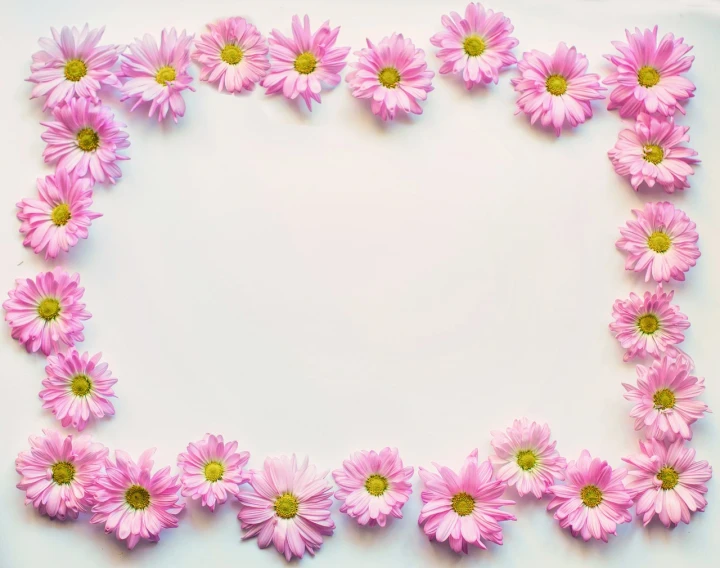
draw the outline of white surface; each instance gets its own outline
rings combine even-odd
[[[622,350],[607,329],[613,300],[651,287],[623,269],[624,257],[613,245],[631,209],[665,193],[634,194],[627,181],[616,176],[606,156],[623,122],[596,103],[594,119],[558,140],[515,115],[509,71],[497,86],[468,93],[456,78],[437,76],[423,115],[384,126],[342,84],[311,114],[280,97],[220,95],[204,83],[185,95],[188,110],[180,125],[161,126],[111,100],[117,115],[127,122],[132,145],[117,187],[97,189],[94,209],[105,214],[61,265],[81,274],[91,318],[82,349],[102,351],[118,379],[116,417],[88,428],[103,444],[137,454],[157,445],[157,465],[173,464],[187,443],[211,431],[239,441],[257,468],[267,454],[306,453],[321,468],[335,469],[354,449],[398,446],[407,464],[429,467],[432,460],[457,467],[473,447],[488,455],[491,429],[502,429],[520,415],[549,422],[562,454],[574,460],[584,447],[618,467],[622,456],[636,451],[636,436],[620,382],[634,380],[634,365],[622,363]],[[440,67],[428,38],[439,29],[440,14],[464,8],[464,1],[157,1],[17,1],[0,20],[3,63],[0,211],[0,291],[51,266],[22,246],[13,204],[35,192],[34,179],[51,171],[42,163],[41,102],[28,100],[30,85],[24,82],[37,38],[65,24],[107,25],[105,41],[119,44],[172,25],[200,34],[209,20],[241,13],[267,34],[273,26],[288,32],[294,12],[342,26],[339,44],[361,48],[366,35],[376,40],[400,30],[427,51],[430,68]],[[590,70],[607,76],[611,67],[601,58],[626,27],[659,25],[695,44],[696,61],[689,75],[699,88],[680,123],[691,125],[692,145],[703,159],[689,191],[670,197],[698,223],[703,256],[684,284],[675,285],[677,302],[693,322],[684,345],[709,383],[704,401],[720,410],[718,344],[720,253],[719,90],[717,2],[548,2],[498,0],[487,4],[513,18],[519,55],[530,47],[549,51],[562,39],[590,57]],[[282,566],[281,555],[241,540],[236,503],[227,503],[213,516],[191,502],[178,529],[163,532],[159,545],[141,545],[131,553],[96,525],[51,522],[23,505],[13,461],[30,434],[58,425],[38,400],[44,358],[27,355],[4,328],[0,334],[0,561],[2,568],[53,566]],[[708,566],[717,546],[719,483],[711,480],[708,511],[673,531],[634,520],[606,545],[575,540],[531,497],[512,508],[519,521],[504,524],[505,546],[471,551],[468,566]],[[402,566],[456,566],[460,561],[446,547],[429,543],[416,523],[421,503],[418,475],[404,519],[383,530],[363,530],[334,509],[337,530],[310,564],[317,567]],[[699,457],[720,465],[717,418],[711,414],[693,428]]]

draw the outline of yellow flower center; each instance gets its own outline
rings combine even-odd
[[[163,86],[165,86],[176,79],[176,71],[173,67],[169,66],[162,66],[157,72],[155,78],[156,82]]]
[[[222,480],[224,472],[224,468],[222,464],[215,461],[211,461],[206,464],[204,470],[204,474],[207,481],[214,482]]]
[[[70,484],[73,480],[76,472],[73,464],[65,461],[56,463],[52,467],[52,478],[55,483],[62,485]]]
[[[389,484],[386,478],[378,474],[374,474],[369,476],[365,483],[365,487],[369,494],[376,496],[381,496],[387,489]]]
[[[662,148],[658,145],[654,144],[648,144],[643,147],[643,159],[646,161],[656,165],[663,161],[664,156],[664,152]]]
[[[125,492],[125,501],[132,509],[139,510],[144,510],[150,505],[150,494],[144,487],[137,485],[133,485]]]
[[[564,94],[567,90],[567,81],[563,76],[559,75],[552,75],[547,78],[546,83],[546,88],[548,92],[555,96],[559,96]]]
[[[671,490],[678,484],[679,480],[679,475],[677,471],[670,467],[666,466],[659,471],[656,477],[662,482],[662,490]]]
[[[316,69],[317,63],[317,59],[312,53],[308,52],[304,52],[298,55],[294,63],[294,68],[298,73],[307,75],[312,73]]]
[[[659,82],[660,78],[659,72],[655,68],[648,66],[644,66],[639,69],[638,74],[638,84],[646,88],[649,88],[654,86]]]
[[[244,56],[243,51],[237,46],[232,44],[228,44],[221,50],[220,56],[222,60],[230,65],[236,65],[241,62]]]
[[[396,68],[392,67],[387,67],[380,70],[378,75],[378,79],[381,85],[387,88],[396,88],[399,83],[401,79],[399,72]]]
[[[69,206],[65,203],[61,203],[54,207],[52,211],[50,216],[53,223],[57,226],[65,226],[72,217]]]
[[[452,509],[460,516],[465,516],[469,515],[473,512],[475,505],[475,501],[469,494],[462,492],[452,496],[451,503]]]
[[[653,401],[655,409],[660,409],[664,410],[674,408],[676,400],[674,394],[670,389],[665,388],[655,392],[653,396]]]
[[[597,486],[593,485],[587,485],[581,489],[580,493],[580,497],[585,506],[592,508],[597,507],[601,503],[603,499],[601,490]]]
[[[529,450],[523,450],[518,452],[516,461],[520,468],[526,471],[528,471],[534,468],[537,461],[537,457],[533,451]]]
[[[463,42],[463,48],[465,52],[468,56],[475,57],[479,56],[485,51],[486,47],[484,40],[480,37],[476,35],[471,35],[466,38]]]
[[[95,151],[99,146],[99,136],[97,132],[91,128],[83,128],[78,132],[77,137],[78,147],[85,152]]]
[[[83,374],[81,374],[74,377],[71,382],[71,389],[74,395],[80,397],[84,397],[90,392],[92,387],[92,383],[88,376]]]
[[[648,247],[652,250],[657,253],[664,253],[668,251],[671,245],[671,240],[669,236],[665,233],[661,231],[655,231],[648,237],[647,241]]]
[[[82,60],[76,59],[72,59],[67,61],[64,69],[64,74],[67,80],[74,82],[76,82],[83,78],[87,73],[87,69],[86,65]]]
[[[37,310],[39,316],[43,319],[47,321],[51,321],[57,318],[61,311],[61,307],[59,301],[53,298],[45,298],[39,303]]]
[[[290,519],[296,516],[298,512],[299,503],[296,497],[290,493],[284,493],[276,499],[273,507],[277,516],[283,519]]]
[[[637,324],[642,333],[650,335],[654,333],[658,330],[660,326],[658,318],[653,314],[646,314],[638,318]]]

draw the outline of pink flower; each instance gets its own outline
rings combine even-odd
[[[178,35],[174,27],[169,30],[163,30],[159,48],[153,37],[146,33],[142,40],[136,38],[135,43],[129,45],[130,53],[123,56],[120,76],[126,78],[122,88],[122,101],[129,99],[134,103],[131,112],[144,102],[151,101],[148,116],[151,117],[157,111],[158,121],[163,121],[169,112],[175,122],[185,114],[185,103],[181,94],[185,89],[196,90],[191,86],[192,78],[187,72],[190,62],[190,47],[193,39],[192,35],[188,36],[184,30]]]
[[[512,427],[507,429],[505,433],[498,431],[492,431],[493,439],[491,443],[497,454],[489,456],[491,463],[500,469],[497,472],[497,479],[511,486],[515,486],[520,497],[531,492],[538,498],[548,491],[548,487],[554,484],[555,479],[564,479],[564,473],[567,463],[555,449],[556,441],[550,442],[550,430],[547,424],[540,425],[535,422],[530,423],[526,417],[521,420],[514,420]]]
[[[323,23],[315,33],[311,32],[309,17],[306,15],[302,26],[298,15],[292,17],[292,39],[273,28],[269,38],[271,62],[269,72],[260,84],[267,89],[266,95],[281,93],[286,97],[293,100],[300,96],[311,111],[312,100],[321,103],[320,93],[323,85],[333,87],[340,83],[341,79],[339,74],[346,64],[345,60],[349,52],[350,47],[334,47],[340,28],[331,29],[328,22]]]
[[[428,93],[433,90],[432,83],[434,72],[427,69],[423,50],[416,49],[412,41],[404,38],[402,34],[393,33],[390,37],[386,37],[376,46],[368,38],[367,43],[368,47],[356,52],[358,62],[349,64],[354,69],[345,76],[353,96],[360,99],[372,99],[371,106],[372,112],[384,120],[394,120],[398,108],[405,113],[422,114],[422,109],[417,101],[425,101]]]
[[[94,182],[107,182],[114,184],[122,174],[116,161],[129,159],[117,151],[129,147],[128,134],[122,130],[126,125],[116,121],[110,108],[100,104],[94,104],[88,99],[74,99],[65,105],[57,107],[53,110],[53,121],[41,122],[47,129],[41,136],[47,145],[42,155],[46,163],[57,163],[58,169],[65,169],[79,177],[87,177]]]
[[[397,449],[386,447],[378,453],[374,451],[360,451],[353,454],[350,459],[343,462],[343,467],[334,471],[333,476],[340,489],[335,493],[335,498],[343,502],[340,511],[357,520],[358,524],[385,527],[388,515],[402,519],[401,509],[408,500],[412,492],[411,478],[415,469],[411,467],[404,468]]]
[[[645,292],[642,298],[631,292],[628,300],[616,300],[613,306],[614,321],[609,326],[622,346],[627,350],[624,356],[624,362],[636,356],[642,357],[649,355],[658,360],[664,352],[674,356],[681,351],[673,346],[684,341],[683,331],[691,326],[687,316],[679,311],[679,307],[671,304],[675,292],[663,293],[662,284],[658,284],[655,293]]]
[[[683,447],[683,440],[678,440],[669,446],[656,440],[640,441],[641,453],[622,459],[631,466],[628,473],[628,489],[634,492],[637,517],[642,516],[644,526],[648,524],[656,514],[666,527],[682,522],[686,524],[690,522],[691,512],[703,511],[708,502],[703,496],[708,490],[705,484],[712,476],[712,470],[707,461],[695,461],[695,449]]]
[[[492,479],[493,471],[489,460],[478,465],[478,454],[476,448],[468,457],[462,467],[459,474],[444,466],[434,464],[439,473],[435,474],[420,467],[419,474],[425,485],[425,489],[421,494],[423,505],[418,521],[428,538],[442,542],[448,540],[452,550],[458,553],[463,552],[467,554],[469,544],[486,549],[483,539],[502,545],[502,530],[498,521],[517,520],[513,515],[500,509],[504,505],[515,505],[514,501],[500,499],[505,489],[505,484],[501,481]]]
[[[586,73],[588,66],[588,59],[582,54],[578,53],[575,47],[568,48],[562,41],[552,56],[536,50],[524,53],[518,64],[520,76],[512,79],[511,83],[519,95],[516,114],[525,111],[534,125],[538,118],[543,126],[553,126],[556,136],[560,136],[563,124],[567,121],[573,128],[592,116],[591,101],[604,99],[602,91],[606,90],[600,85],[600,77],[596,74]]]
[[[449,16],[443,15],[441,19],[442,24],[446,29],[431,37],[430,42],[435,46],[441,48],[437,55],[443,62],[439,72],[443,74],[452,73],[461,74],[467,89],[482,83],[498,83],[500,70],[517,62],[511,51],[518,44],[518,40],[510,35],[514,28],[510,20],[501,13],[495,13],[491,10],[487,10],[479,3],[471,3],[466,6],[465,19],[455,12],[451,12]]]
[[[206,434],[203,440],[187,445],[187,452],[178,455],[178,465],[182,471],[181,480],[183,496],[195,499],[201,498],[202,506],[207,506],[212,512],[217,504],[222,504],[226,502],[228,494],[237,495],[239,491],[238,486],[246,481],[242,469],[248,462],[250,455],[247,451],[236,453],[238,445],[236,441],[225,443],[221,435]]]
[[[240,17],[232,17],[208,24],[210,34],[203,34],[197,42],[191,58],[201,65],[200,80],[217,84],[219,92],[225,90],[231,93],[254,90],[255,85],[266,75],[269,65],[267,57],[268,49],[264,39],[255,26]]]
[[[84,292],[84,288],[79,287],[79,275],[75,273],[71,276],[59,267],[50,272],[41,272],[33,279],[16,279],[16,288],[8,293],[9,299],[2,304],[6,313],[5,318],[12,330],[12,337],[20,342],[28,352],[36,352],[40,349],[46,356],[58,350],[61,344],[71,347],[76,343],[84,340],[82,321],[89,319],[91,315],[80,302]]]
[[[49,356],[45,370],[47,376],[42,383],[45,388],[38,394],[43,401],[43,408],[50,409],[64,427],[72,426],[80,431],[84,429],[91,417],[101,418],[106,415],[115,415],[114,405],[107,399],[115,396],[112,387],[117,381],[109,370],[107,363],[100,363],[101,353],[96,354],[91,359],[87,351],[81,355],[74,348],[70,348],[67,353]]]
[[[657,43],[657,25],[651,30],[646,28],[643,33],[637,27],[633,33],[626,29],[627,44],[618,41],[612,42],[621,55],[604,55],[618,69],[603,81],[608,85],[617,85],[610,95],[609,110],[618,109],[621,117],[635,117],[639,112],[657,113],[668,116],[673,115],[677,109],[684,114],[684,110],[679,103],[693,96],[694,84],[680,74],[690,70],[694,57],[684,55],[693,48],[683,43],[683,38],[675,39],[673,34],[667,34]]]
[[[613,469],[608,463],[597,458],[592,459],[588,451],[583,450],[577,462],[570,461],[567,468],[565,485],[552,485],[548,490],[554,496],[546,509],[550,510],[557,509],[553,517],[559,521],[562,528],[570,528],[574,537],[580,535],[585,542],[593,538],[608,542],[608,534],[616,534],[616,525],[631,521],[631,514],[627,511],[633,504],[631,492],[626,489],[622,480],[628,474],[624,468]]]
[[[117,540],[127,540],[127,549],[133,549],[141,538],[154,542],[159,541],[159,533],[165,528],[175,528],[179,525],[177,515],[184,509],[184,504],[179,502],[178,491],[180,487],[177,476],[170,476],[170,467],[166,467],[152,474],[153,462],[152,458],[155,448],[144,451],[136,464],[127,453],[119,450],[115,450],[115,463],[108,459],[106,463],[106,473],[96,479],[95,496],[96,502],[92,509],[91,524],[104,523],[106,534],[115,533]]]
[[[43,430],[44,436],[29,436],[30,451],[20,452],[15,463],[17,472],[23,477],[16,487],[26,493],[25,504],[32,504],[41,514],[61,520],[78,518],[78,513],[88,511],[93,503],[93,482],[102,470],[109,451],[101,444],[92,442],[90,436],[62,436],[57,430]]]
[[[262,470],[252,470],[248,480],[254,492],[242,491],[237,496],[242,506],[238,518],[245,533],[242,540],[258,536],[258,547],[265,548],[272,544],[289,562],[293,557],[302,558],[306,551],[312,556],[320,549],[324,536],[331,536],[335,527],[330,514],[332,488],[326,480],[327,472],[317,473],[315,467],[308,464],[307,457],[298,467],[295,455],[291,457],[266,458]]]
[[[104,32],[104,28],[89,30],[87,23],[82,29],[63,27],[60,33],[51,27],[52,38],[40,38],[39,43],[43,49],[32,56],[31,75],[27,80],[36,84],[33,88],[31,98],[46,96],[43,110],[54,107],[75,97],[86,97],[98,102],[97,92],[105,85],[119,87],[120,82],[112,70],[125,47],[116,45],[98,46]]]

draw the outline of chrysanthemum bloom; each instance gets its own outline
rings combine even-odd
[[[213,512],[217,504],[222,504],[226,502],[228,494],[237,495],[239,491],[238,485],[246,481],[242,468],[248,463],[250,454],[245,451],[236,453],[238,445],[236,441],[225,443],[221,435],[206,434],[202,440],[187,445],[187,452],[178,455],[178,465],[183,472],[181,476],[182,495],[194,499],[201,498],[202,506],[206,506]]]
[[[340,488],[335,494],[335,498],[343,502],[340,511],[357,520],[358,524],[385,527],[388,515],[402,519],[401,509],[408,500],[412,492],[411,478],[414,471],[413,467],[404,467],[397,449],[386,447],[379,452],[371,451],[356,451],[349,460],[344,460],[342,468],[336,470],[332,473],[336,483]]]
[[[393,120],[398,109],[406,113],[422,114],[422,109],[417,102],[426,100],[428,93],[433,90],[432,83],[434,72],[427,69],[424,51],[416,48],[410,39],[405,39],[402,34],[393,33],[390,37],[386,37],[376,46],[367,38],[368,47],[354,53],[360,58],[354,63],[349,63],[352,70],[346,77],[353,96],[362,99],[372,99],[371,106],[372,112],[384,120]]]
[[[547,510],[557,509],[553,517],[559,521],[562,528],[570,528],[574,537],[580,535],[586,542],[592,538],[608,542],[608,534],[616,534],[617,525],[631,521],[631,514],[627,511],[633,504],[631,492],[626,489],[622,481],[628,472],[623,468],[613,469],[608,463],[597,458],[592,459],[588,451],[584,449],[577,461],[570,461],[567,468],[565,485],[552,485],[548,491],[554,496],[548,505]]]
[[[125,47],[116,45],[97,46],[104,32],[104,28],[90,30],[87,23],[82,29],[63,27],[60,33],[51,27],[52,38],[40,38],[39,43],[43,49],[32,56],[31,75],[27,80],[36,84],[33,88],[31,98],[46,96],[44,109],[52,108],[75,97],[86,97],[98,102],[97,92],[104,85],[119,87],[120,82],[112,70]]]
[[[515,501],[500,499],[505,489],[504,482],[492,479],[493,470],[489,460],[478,465],[478,453],[476,448],[468,457],[462,467],[459,474],[444,466],[433,464],[438,471],[439,475],[419,467],[419,474],[425,485],[425,489],[421,494],[423,505],[418,521],[428,538],[442,542],[449,541],[451,549],[458,553],[463,552],[467,554],[469,544],[486,550],[483,539],[502,545],[502,529],[498,521],[517,520],[513,515],[500,509],[504,505],[514,505]]]
[[[656,440],[640,441],[641,453],[622,459],[631,466],[628,472],[627,488],[634,493],[637,517],[642,516],[644,525],[648,524],[656,514],[666,527],[682,522],[686,524],[690,522],[691,512],[704,511],[707,502],[703,495],[707,492],[706,482],[712,477],[712,470],[707,461],[695,461],[695,450],[684,446],[683,440],[678,440],[669,446]]]
[[[265,548],[272,544],[289,562],[293,557],[302,558],[306,550],[312,557],[322,544],[324,536],[332,536],[335,526],[330,513],[332,489],[326,478],[327,472],[317,473],[315,467],[308,464],[307,458],[298,466],[295,456],[266,459],[262,470],[251,470],[248,480],[254,492],[242,491],[237,496],[242,506],[238,516],[244,533],[243,540],[258,536],[258,547]]]
[[[144,451],[136,464],[126,452],[116,450],[114,465],[109,458],[106,462],[106,473],[96,480],[95,497],[96,502],[92,509],[91,523],[104,523],[107,535],[114,532],[118,540],[127,540],[128,549],[134,548],[141,538],[154,542],[159,541],[159,533],[164,529],[178,527],[177,515],[183,510],[184,504],[180,503],[178,493],[180,486],[177,476],[171,476],[169,465],[152,475],[154,448]]]
[[[671,33],[665,35],[658,45],[657,38],[658,27],[641,31],[637,27],[633,33],[626,29],[627,44],[619,41],[612,42],[621,55],[604,55],[618,69],[603,81],[608,85],[617,85],[610,95],[609,110],[618,109],[621,117],[635,117],[639,112],[657,113],[668,116],[673,115],[677,109],[684,114],[684,110],[680,103],[693,96],[694,84],[680,74],[690,70],[694,57],[684,55],[693,48],[683,43],[683,38],[675,39]]]
[[[520,76],[512,79],[511,83],[519,95],[516,114],[523,112],[530,116],[531,125],[539,119],[543,126],[553,126],[556,135],[560,136],[563,125],[566,121],[573,127],[585,122],[587,118],[592,117],[591,101],[604,99],[599,75],[587,73],[588,61],[584,55],[578,53],[575,47],[568,48],[562,41],[552,55],[535,50],[523,53],[523,58],[517,63]]]
[[[487,10],[479,3],[470,3],[465,9],[465,19],[455,12],[442,16],[441,22],[446,29],[431,37],[430,42],[435,46],[441,48],[437,55],[443,62],[439,72],[443,74],[452,73],[461,74],[467,89],[482,83],[498,83],[500,70],[517,62],[511,51],[518,44],[518,40],[510,35],[514,28],[510,20],[501,13],[495,13],[491,10]]]
[[[32,504],[40,513],[60,520],[77,519],[79,513],[89,511],[93,503],[93,483],[102,470],[109,451],[101,444],[92,442],[90,436],[63,436],[55,430],[43,430],[44,436],[29,436],[30,450],[21,452],[15,462],[17,472],[23,477],[16,487],[26,492],[26,504]]]
[[[492,431],[493,439],[491,443],[497,454],[489,456],[491,463],[498,468],[497,479],[515,487],[520,497],[531,492],[539,499],[547,491],[548,487],[554,484],[555,479],[564,479],[564,472],[567,464],[565,458],[561,457],[555,448],[557,443],[550,440],[550,430],[547,424],[540,425],[535,422],[530,423],[526,417],[521,420],[514,420],[513,425],[504,432]]]
[[[231,93],[254,90],[255,84],[265,76],[270,65],[267,58],[268,48],[263,37],[254,26],[241,17],[232,17],[208,24],[210,34],[203,34],[196,44],[192,56],[193,60],[201,65],[200,80],[217,84],[219,92],[225,90]]]
[[[46,355],[56,352],[62,344],[71,347],[76,343],[84,340],[82,321],[89,319],[91,315],[80,302],[85,289],[79,286],[79,274],[70,275],[59,267],[52,271],[39,273],[35,279],[16,279],[16,288],[8,292],[9,298],[2,305],[6,312],[5,319],[11,327],[13,338],[18,340],[29,352],[41,351]]]
[[[130,99],[134,103],[130,111],[134,110],[143,103],[150,101],[148,116],[152,117],[157,110],[158,121],[163,121],[169,112],[175,122],[185,114],[185,103],[181,94],[185,89],[196,90],[191,86],[192,78],[187,71],[190,63],[190,48],[193,38],[184,31],[178,36],[174,27],[169,30],[163,30],[159,47],[153,37],[146,33],[142,40],[136,38],[135,43],[129,45],[129,53],[124,54],[119,75],[125,79],[121,89],[122,93],[121,101]]]

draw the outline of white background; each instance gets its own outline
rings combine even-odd
[[[324,469],[335,469],[353,450],[398,446],[407,465],[431,467],[431,460],[457,467],[475,446],[488,455],[491,429],[502,429],[521,416],[549,423],[563,455],[574,460],[584,447],[618,467],[638,447],[621,383],[635,380],[634,365],[622,363],[622,350],[607,328],[614,300],[652,287],[624,269],[624,256],[614,248],[619,228],[647,199],[666,199],[662,191],[635,192],[615,174],[606,155],[624,122],[598,102],[594,119],[560,138],[530,126],[525,115],[515,116],[509,70],[498,85],[467,92],[457,77],[436,77],[422,116],[382,125],[343,83],[311,113],[281,97],[220,95],[205,83],[185,94],[187,113],[178,125],[157,123],[111,98],[106,100],[128,126],[132,146],[117,187],[97,187],[94,210],[104,213],[85,240],[58,263],[80,273],[91,318],[82,349],[101,351],[118,379],[116,417],[88,427],[98,440],[136,455],[155,445],[157,465],[175,464],[177,454],[208,431],[238,440],[258,468],[266,455],[297,452]],[[266,35],[274,27],[289,33],[291,15],[308,12],[315,27],[326,19],[342,27],[339,44],[357,48],[400,30],[426,50],[431,69],[440,67],[429,40],[445,12],[464,9],[464,1],[296,1],[46,0],[2,4],[0,243],[0,291],[53,266],[23,247],[13,204],[35,193],[35,179],[52,171],[42,163],[42,102],[29,100],[29,58],[51,26],[108,24],[104,42],[123,43],[173,25],[199,35],[214,18],[246,16]],[[521,51],[533,48],[551,52],[562,39],[590,57],[590,71],[606,76],[612,70],[603,57],[627,27],[660,25],[693,43],[696,60],[688,76],[698,88],[679,123],[691,125],[691,143],[703,160],[687,191],[670,197],[698,223],[702,256],[685,283],[670,285],[691,323],[684,346],[709,384],[703,400],[720,410],[718,345],[720,255],[719,86],[720,21],[717,2],[495,1],[488,5],[512,18]],[[230,501],[213,515],[191,502],[178,529],[163,532],[159,545],[141,544],[132,553],[84,516],[76,523],[51,522],[24,505],[13,460],[27,445],[27,436],[58,425],[37,397],[43,375],[43,356],[26,354],[5,329],[0,335],[0,561],[2,568],[46,566],[282,566],[285,560],[273,549],[259,551],[255,541],[241,542],[236,503]],[[543,510],[548,500],[521,499],[513,509],[519,521],[504,524],[505,545],[459,559],[444,545],[431,544],[417,526],[420,486],[418,475],[404,518],[381,530],[363,529],[333,508],[337,529],[312,562],[312,566],[629,566],[707,566],[717,553],[719,483],[711,480],[708,511],[674,530],[633,520],[606,544],[576,541]],[[699,457],[720,464],[717,418],[711,414],[693,428]]]

